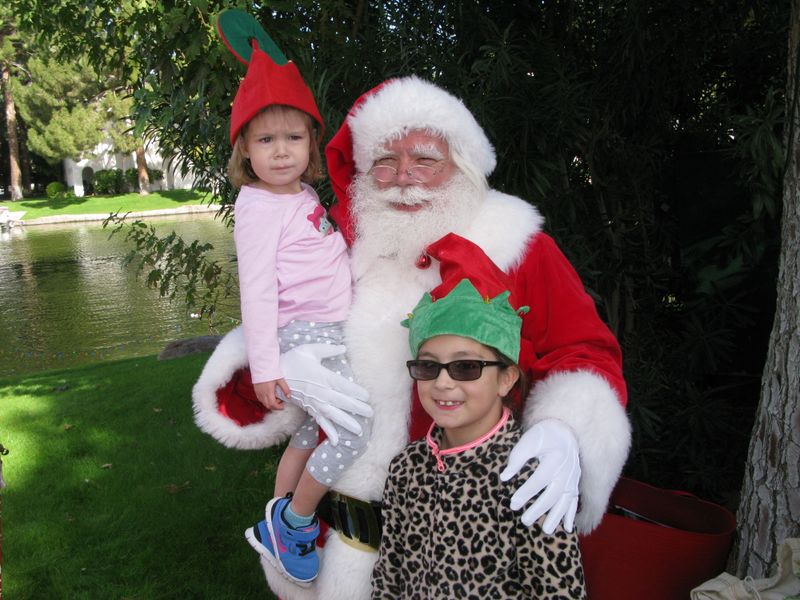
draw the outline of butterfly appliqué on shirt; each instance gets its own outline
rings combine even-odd
[[[334,232],[331,222],[328,220],[326,211],[321,205],[317,205],[313,213],[307,215],[307,219],[313,224],[317,231],[318,231],[324,235],[328,235]]]

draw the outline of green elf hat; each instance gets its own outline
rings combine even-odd
[[[449,234],[426,249],[429,255],[440,261],[441,284],[430,292],[426,292],[415,308],[401,324],[409,329],[409,342],[412,355],[416,356],[421,345],[429,338],[440,335],[455,335],[469,338],[494,349],[515,362],[519,359],[522,319],[520,315],[528,312],[528,306],[516,308],[512,306],[513,284],[509,277],[499,269],[477,245],[454,234]]]
[[[217,31],[224,44],[238,60],[248,66],[247,73],[240,85],[232,105],[230,135],[231,145],[235,144],[240,129],[265,108],[271,105],[286,105],[302,111],[311,116],[320,125],[320,139],[324,130],[324,123],[312,94],[293,62],[289,61],[252,15],[240,10],[229,9],[220,13],[217,19]]]

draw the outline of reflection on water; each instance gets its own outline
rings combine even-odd
[[[166,343],[176,339],[209,333],[207,323],[192,317],[180,301],[171,302],[145,286],[134,265],[125,265],[123,259],[132,248],[120,233],[109,239],[109,230],[104,230],[100,222],[18,228],[0,234],[0,376],[76,366],[98,361],[159,353]],[[228,264],[234,254],[231,232],[219,221],[207,214],[149,220],[162,236],[174,230],[188,242],[195,239],[214,244],[213,258]],[[239,317],[238,298],[228,299],[224,307],[225,318],[216,333],[223,333],[235,325]]]

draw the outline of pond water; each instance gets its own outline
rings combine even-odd
[[[91,222],[16,228],[0,234],[0,376],[16,375],[129,357],[158,354],[169,341],[211,333],[224,333],[235,325],[239,320],[238,298],[229,299],[221,309],[224,314],[216,330],[210,332],[208,323],[192,314],[180,300],[170,301],[146,286],[142,277],[137,277],[135,264],[125,265],[124,258],[132,248],[121,232],[109,238],[110,230],[102,228],[102,222]],[[174,230],[187,241],[196,239],[214,244],[213,258],[236,269],[230,262],[234,254],[232,235],[222,222],[210,214],[147,220],[163,236]]]

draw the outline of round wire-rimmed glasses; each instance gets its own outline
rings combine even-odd
[[[413,182],[423,184],[427,183],[442,171],[442,166],[415,165],[406,169],[405,173]],[[398,169],[390,165],[375,165],[370,171],[375,181],[382,183],[390,183],[396,180],[398,173]]]

